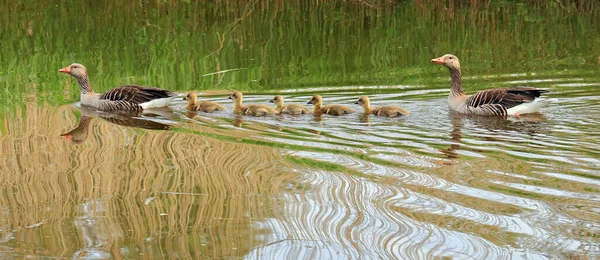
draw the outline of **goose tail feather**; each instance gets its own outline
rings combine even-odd
[[[540,109],[548,105],[551,101],[548,99],[535,99],[534,101],[530,102],[526,102],[516,106],[509,109],[507,109],[507,115],[512,116],[518,116],[522,114],[536,113],[540,111]]]

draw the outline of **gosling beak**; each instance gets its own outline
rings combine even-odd
[[[432,59],[431,62],[433,62],[442,65],[440,64],[444,64],[443,57],[439,57],[439,58]]]
[[[357,100],[356,102],[353,103],[355,104],[359,104]]]
[[[231,95],[230,97],[229,95],[228,99],[232,99]]]
[[[273,100],[269,100],[269,103],[274,103]]]
[[[307,104],[313,104],[312,101],[308,101]]]
[[[183,100],[187,100],[187,97],[183,97]]]
[[[59,69],[59,73],[60,72],[68,74],[71,74],[70,67],[71,66],[66,66],[68,67],[65,67],[61,69]]]

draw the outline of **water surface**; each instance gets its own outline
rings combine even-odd
[[[261,258],[346,259],[391,258],[530,259],[599,257],[600,247],[600,82],[598,10],[586,8],[497,2],[488,7],[415,2],[370,6],[353,3],[252,2],[188,3],[184,1],[113,3],[76,3],[66,6],[57,0],[31,5],[24,2],[6,3],[1,25],[0,74],[4,88],[0,118],[0,254],[5,258],[44,257],[69,258]],[[56,71],[75,61],[87,65],[94,90],[101,92],[121,84],[156,85],[182,94],[194,89],[205,99],[222,102],[229,110],[212,114],[186,112],[184,100],[175,101],[170,107],[134,116],[99,112],[79,106],[76,81]],[[550,90],[550,104],[538,114],[506,119],[457,115],[447,110],[448,70],[428,61],[447,52],[460,56],[467,93],[487,88],[527,85]],[[373,105],[398,105],[412,112],[408,117],[389,119],[353,114],[340,117],[304,115],[300,116],[242,117],[231,114],[230,91],[244,90],[246,103],[266,103],[275,94],[283,95],[287,103],[306,103],[314,93],[321,94],[327,104],[345,104],[360,112],[354,101],[361,95],[369,95]]]

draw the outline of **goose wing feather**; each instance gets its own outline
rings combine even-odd
[[[126,85],[108,91],[102,94],[99,98],[101,99],[115,101],[125,101],[137,104],[141,104],[147,102],[157,99],[172,97],[174,96],[174,93],[167,90],[157,88],[149,87],[145,87],[134,85]]]
[[[507,109],[528,102],[532,101],[543,93],[547,92],[546,90],[536,89],[532,87],[515,87],[513,88],[504,88],[492,89],[479,92],[469,97],[466,101],[467,106],[472,107],[481,107],[487,105],[499,105]]]

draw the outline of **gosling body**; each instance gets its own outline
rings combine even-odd
[[[288,114],[292,115],[307,114],[311,113],[310,109],[305,106],[297,104],[284,104],[283,97],[279,95],[278,95],[268,102],[274,103],[276,105],[275,109],[281,114]]]
[[[376,116],[388,117],[392,117],[405,116],[410,114],[410,112],[400,107],[395,106],[391,106],[371,107],[369,98],[366,96],[362,96],[354,103],[362,106],[366,114],[372,114]]]
[[[216,102],[210,101],[202,101],[198,102],[197,100],[197,96],[195,92],[191,92],[187,94],[187,96],[183,99],[188,101],[188,103],[186,107],[187,110],[194,111],[199,111],[207,113],[211,113],[217,111],[222,111],[226,110],[225,107],[220,104]]]
[[[241,92],[236,91],[228,97],[234,101],[234,110],[233,108],[234,113],[243,115],[252,116],[264,116],[278,114],[280,113],[278,111],[266,105],[258,104],[252,104],[244,106],[243,103],[243,96]]]
[[[347,114],[350,114],[354,112],[350,107],[342,105],[329,105],[323,106],[322,96],[318,95],[314,95],[308,103],[309,104],[313,104],[314,106],[314,114],[318,116],[318,115],[325,114],[335,116],[339,116]]]

